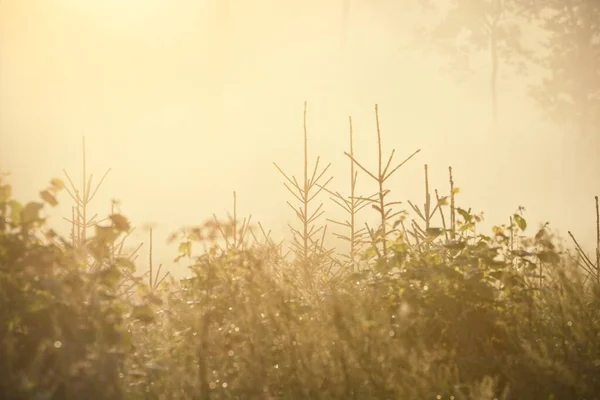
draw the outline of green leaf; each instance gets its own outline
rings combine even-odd
[[[122,257],[120,257],[116,259],[116,265],[117,267],[125,269],[131,272],[135,272],[135,266],[133,262],[128,258]]]
[[[364,255],[365,259],[371,259],[375,257],[377,253],[375,247],[371,246],[364,252]]]
[[[542,252],[538,253],[538,258],[543,262],[553,263],[553,264],[557,263],[561,260],[560,259],[559,255],[555,252],[551,251],[540,251]]]
[[[22,224],[29,224],[40,220],[39,212],[43,208],[43,204],[38,202],[30,202],[22,209],[21,214],[21,220]]]
[[[146,301],[150,304],[157,305],[155,306],[160,306],[163,304],[163,300],[157,295],[154,293],[149,293],[144,296],[145,300]]]
[[[149,323],[154,321],[155,317],[153,309],[148,305],[140,305],[134,307],[130,316],[134,319],[138,319],[142,322]]]
[[[518,257],[526,257],[531,256],[534,254],[523,249],[518,249],[516,250],[511,251],[512,254]]]
[[[96,239],[89,244],[88,248],[90,252],[95,258],[96,260],[101,261],[106,259],[110,255],[110,251],[106,243],[106,242]]]
[[[457,208],[457,212],[462,216],[465,221],[466,222],[470,222],[472,218],[471,214],[470,213],[461,208]]]
[[[480,244],[482,242],[491,242],[492,240],[492,238],[486,235],[482,234],[478,235],[478,236],[480,240]]]
[[[97,273],[99,279],[101,284],[108,287],[114,287],[118,282],[121,277],[121,273],[116,267],[112,267],[103,270]]]
[[[442,228],[439,228],[431,227],[426,229],[426,234],[431,237],[436,237],[441,235],[444,231]]]
[[[125,232],[129,230],[130,230],[130,225],[127,219],[127,218],[120,214],[114,214],[110,216],[110,218],[117,230],[121,232]]]
[[[119,235],[119,234],[120,233],[111,226],[101,226],[97,225],[96,228],[96,238],[102,242],[109,243],[110,243],[114,242]]]
[[[14,225],[20,225],[21,223],[21,213],[23,209],[23,208],[22,204],[15,200],[12,200],[8,202],[11,209],[11,220]]]
[[[180,253],[180,256],[188,256],[188,258],[191,254],[191,243],[190,241],[186,241],[179,244],[178,252]]]
[[[475,224],[471,222],[468,223],[464,225],[459,228],[460,231],[463,232],[470,230],[474,228]]]
[[[493,234],[496,236],[504,236],[503,229],[502,227],[497,226],[493,226],[492,229]]]
[[[61,179],[55,178],[50,181],[50,182],[52,189],[56,190],[54,191],[62,190],[64,187],[64,183]]]
[[[538,232],[537,232],[534,238],[536,239],[534,240],[541,240],[545,237],[547,236],[546,230],[544,225]]]
[[[514,220],[517,225],[521,230],[521,231],[525,231],[526,227],[527,229],[527,224],[524,218],[517,214],[514,214],[513,216]]]
[[[47,190],[45,190],[40,192],[40,197],[47,203],[54,207],[58,204],[58,202],[54,196]]]
[[[451,267],[444,265],[436,265],[432,267],[434,268],[433,269],[436,273],[444,275],[447,279],[449,279],[453,281],[459,281],[459,282],[463,280],[463,275],[455,269]]]
[[[8,202],[12,195],[12,186],[7,184],[5,185],[1,185],[0,188],[0,203],[4,203]]]
[[[49,230],[45,232],[45,237],[51,240],[54,239],[58,238],[58,234],[52,229],[49,229]]]
[[[458,241],[454,240],[455,241],[447,241],[444,245],[445,248],[456,250],[460,250],[466,247],[466,242],[462,241]]]

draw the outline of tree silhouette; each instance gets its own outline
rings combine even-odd
[[[498,77],[501,61],[506,65],[514,67],[519,72],[524,72],[527,52],[521,44],[521,28],[519,22],[522,9],[517,7],[517,0],[451,0],[449,9],[445,10],[442,20],[428,32],[429,40],[435,47],[451,60],[450,70],[455,73],[459,73],[456,77],[462,80],[469,78],[474,72],[470,66],[472,56],[478,52],[489,51],[490,71],[489,77],[492,114],[494,124],[498,118]]]
[[[544,52],[538,56],[538,61],[548,72],[541,82],[531,86],[531,94],[547,116],[556,122],[577,124],[583,135],[597,129],[600,123],[600,0],[531,0],[525,4],[531,14],[537,17],[547,34],[544,44]]]

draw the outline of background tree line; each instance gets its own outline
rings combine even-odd
[[[575,126],[585,135],[596,133],[600,117],[600,2],[591,0],[404,0],[407,8],[420,8],[427,17],[439,21],[431,27],[418,27],[414,45],[436,51],[445,56],[449,64],[442,66],[452,71],[456,79],[465,80],[476,73],[483,72],[489,74],[489,84],[490,104],[493,121],[497,122],[502,111],[498,99],[498,93],[502,88],[501,72],[506,71],[521,77],[528,77],[532,69],[541,72],[541,79],[529,79],[526,89],[545,117],[559,124]],[[340,49],[346,51],[346,38],[355,0],[340,0]],[[227,30],[230,12],[236,6],[229,0],[216,0],[216,13],[220,24]],[[484,72],[473,66],[472,59],[483,54],[488,61]],[[535,35],[536,41],[530,40]]]

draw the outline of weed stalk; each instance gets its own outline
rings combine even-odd
[[[326,227],[315,228],[314,222],[323,214],[322,203],[313,211],[309,207],[311,203],[320,192],[325,189],[333,178],[329,177],[323,184],[318,184],[332,164],[329,164],[319,172],[320,156],[317,157],[312,174],[309,177],[308,160],[307,108],[307,104],[305,101],[304,106],[303,123],[304,145],[303,176],[302,184],[299,183],[295,176],[288,176],[275,162],[274,165],[286,180],[284,186],[300,204],[297,208],[288,201],[287,203],[294,211],[301,224],[301,231],[290,225],[289,227],[293,235],[291,246],[304,271],[305,282],[312,288],[314,277],[314,270],[331,251],[324,251],[324,235]],[[321,239],[317,236],[320,232],[324,233]]]
[[[377,174],[368,170],[352,155],[346,152],[344,154],[350,158],[353,162],[377,183],[378,187],[377,198],[372,205],[375,210],[379,213],[380,221],[380,225],[377,231],[369,228],[368,223],[366,227],[375,245],[381,241],[382,247],[382,253],[378,254],[379,258],[386,259],[388,251],[386,240],[389,233],[387,230],[388,221],[399,213],[392,213],[392,206],[400,202],[387,202],[385,197],[389,194],[390,190],[385,188],[385,182],[401,167],[420,151],[420,148],[414,152],[390,171],[389,170],[395,152],[395,148],[392,151],[384,167],[383,159],[378,106],[376,103],[375,108],[376,125],[378,146],[378,157]]]

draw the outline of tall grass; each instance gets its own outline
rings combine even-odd
[[[295,203],[289,203],[300,223],[290,228],[294,234],[289,253],[260,223],[250,224],[251,216],[239,221],[235,191],[232,214],[225,220],[213,218],[175,233],[171,239],[179,242],[177,258],[187,260],[191,277],[177,281],[152,263],[152,230],[148,250],[150,270],[136,275],[134,258],[117,251],[132,228],[126,218],[112,209],[109,217],[96,226],[92,238],[82,232],[91,227],[85,207],[93,195],[89,178],[79,192],[71,182],[70,194],[76,205],[72,241],[60,238],[47,227],[43,215],[44,206],[53,206],[64,184],[56,178],[41,194],[42,202],[20,203],[13,199],[9,183],[0,180],[0,370],[0,397],[4,399],[302,399],[600,399],[600,212],[596,196],[597,249],[591,257],[574,238],[575,250],[562,249],[547,225],[530,235],[522,209],[487,233],[477,228],[482,217],[460,206],[451,167],[449,171],[447,194],[432,188],[428,166],[424,167],[424,203],[409,200],[410,212],[397,210],[398,201],[390,199],[389,177],[417,153],[392,167],[394,152],[384,159],[378,108],[375,112],[379,160],[373,173],[354,157],[352,123],[350,118],[349,192],[346,196],[329,188],[328,167],[319,170],[319,157],[310,170],[305,106],[303,164],[300,180],[278,168]],[[319,224],[323,207],[312,202],[323,193],[347,212],[347,221],[329,221],[345,231],[336,235],[350,243],[349,254],[338,254],[324,246],[325,225]],[[355,188],[360,173],[376,182],[377,192],[361,196]],[[379,226],[360,225],[369,204],[378,216]],[[82,247],[94,267],[81,262]]]

